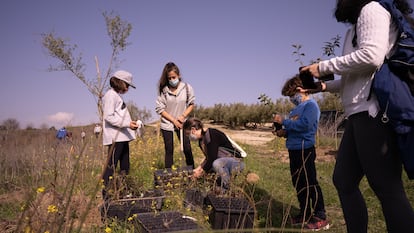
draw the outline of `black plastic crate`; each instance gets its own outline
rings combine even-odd
[[[180,167],[175,169],[169,168],[161,169],[154,171],[154,182],[155,188],[159,189],[160,188],[164,190],[169,190],[179,188],[183,186],[185,186],[190,183],[193,170],[192,166],[188,166],[184,167]]]
[[[206,199],[206,205],[211,205],[212,209],[210,213],[209,218],[211,225],[213,229],[249,229],[253,228],[254,220],[254,215],[255,215],[253,207],[250,204],[247,199],[239,197],[234,197],[218,196],[213,194],[209,194]]]
[[[131,197],[115,200],[110,200],[105,202],[100,208],[101,216],[103,221],[108,218],[116,218],[120,221],[124,221],[131,217],[135,214],[142,213],[157,211],[161,210],[163,203],[165,197],[162,192],[158,190],[152,191],[147,191],[140,197]]]
[[[145,213],[137,215],[136,221],[139,232],[152,233],[170,232],[181,231],[190,231],[195,232],[201,229],[192,217],[183,216],[180,212],[170,211],[164,211],[166,212],[149,213]]]

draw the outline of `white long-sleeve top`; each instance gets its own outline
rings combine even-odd
[[[354,24],[347,32],[345,38],[343,49],[343,55],[319,63],[319,71],[321,76],[333,73],[341,75],[341,79],[327,82],[327,91],[340,93],[344,109],[346,116],[365,111],[368,111],[371,116],[375,117],[379,110],[378,102],[374,93],[371,93],[371,98],[368,100],[375,71],[381,66],[384,60],[385,56],[389,54],[397,38],[397,30],[388,11],[377,2],[373,1],[363,7],[358,18],[356,28]],[[353,48],[352,41],[356,31],[357,37],[357,46]]]
[[[103,145],[110,145],[114,142],[121,142],[134,140],[136,137],[135,131],[130,128],[131,117],[129,112],[120,94],[111,88],[105,94],[103,98]]]

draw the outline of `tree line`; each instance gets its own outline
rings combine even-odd
[[[291,109],[294,107],[288,98],[279,98],[274,101],[265,94],[261,94],[258,98],[258,102],[254,104],[236,103],[226,104],[218,103],[211,107],[205,107],[201,105],[196,105],[192,115],[203,120],[207,120],[215,123],[224,124],[232,128],[242,127],[254,129],[267,123],[271,123],[273,120],[273,115],[276,113],[284,115],[288,115]],[[327,93],[321,93],[313,96],[319,104],[321,111],[325,111],[342,112],[343,110],[341,105],[339,96],[337,94]]]

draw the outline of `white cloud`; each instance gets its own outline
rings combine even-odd
[[[58,112],[52,115],[47,116],[47,119],[49,122],[63,125],[67,125],[71,123],[71,122],[74,118],[74,113],[60,112]]]

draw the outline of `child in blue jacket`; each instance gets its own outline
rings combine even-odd
[[[316,230],[329,228],[329,224],[327,220],[322,192],[317,180],[315,164],[316,155],[315,146],[315,140],[320,114],[320,110],[318,105],[315,100],[310,98],[304,87],[298,74],[286,82],[282,90],[282,95],[290,97],[291,102],[296,106],[291,111],[288,118],[284,119],[281,115],[277,114],[274,117],[274,122],[282,125],[282,129],[276,130],[276,135],[280,137],[286,137],[286,145],[289,155],[291,176],[293,184],[296,190],[300,208],[300,214],[291,218],[292,225],[301,225],[306,228]]]

